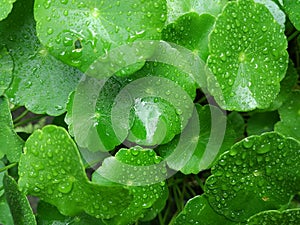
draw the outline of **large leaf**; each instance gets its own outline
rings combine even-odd
[[[183,210],[175,219],[172,224],[173,225],[196,225],[194,224],[203,225],[233,225],[238,223],[234,222],[219,214],[211,207],[205,195],[200,195],[202,196],[197,196],[189,200],[186,204]]]
[[[212,15],[206,14],[199,15],[195,12],[191,12],[183,15],[177,19],[174,23],[169,24],[163,31],[163,38],[165,41],[172,42],[185,47],[189,49],[195,53],[197,53],[202,60],[206,61],[209,54],[208,47],[208,37],[213,27],[215,19]]]
[[[0,46],[0,86],[0,96],[2,95],[9,86],[12,79],[13,63],[12,59],[8,52],[6,48]]]
[[[22,225],[26,224],[31,225],[35,225],[37,224],[34,215],[27,198],[26,197],[19,189],[18,185],[15,180],[11,177],[9,175],[5,174],[3,182],[4,182],[5,194],[15,225]]]
[[[278,211],[274,210],[266,211],[259,213],[249,218],[247,222],[247,225],[267,224],[278,225],[298,225],[300,222],[300,209],[298,208],[296,209],[290,209],[282,211]]]
[[[283,7],[289,18],[293,24],[296,28],[298,30],[300,30],[300,1],[298,0],[283,0]]]
[[[275,98],[280,89],[280,82],[284,77],[288,65],[287,42],[283,30],[273,17],[267,8],[263,5],[253,2],[253,0],[241,0],[237,1],[232,1],[227,4],[221,14],[217,19],[214,29],[210,35],[209,44],[210,55],[208,59],[208,65],[214,74],[209,74],[208,83],[209,90],[221,107],[228,110],[249,111],[258,108],[267,108]]]
[[[6,18],[11,11],[13,7],[13,3],[17,0],[0,0],[0,21]]]
[[[187,13],[191,12],[195,12],[199,14],[205,14],[203,13],[210,14],[216,17],[222,10],[224,6],[228,1],[229,0],[212,0],[208,1],[204,0],[167,0],[168,13],[167,24],[171,23],[178,19],[181,16]]]
[[[114,179],[114,183],[108,181],[101,175],[105,174],[106,177],[112,177],[119,173],[118,177],[122,177],[125,168],[126,173],[125,177],[120,179],[121,184],[128,184],[127,188],[133,196],[133,199],[129,207],[122,211],[120,211],[120,214],[106,222],[107,224],[116,225],[121,225],[132,224],[149,211],[154,204],[165,204],[166,198],[169,195],[164,181],[157,180],[155,184],[144,184],[142,183],[138,186],[131,186],[134,180],[138,178],[135,176],[142,176],[148,179],[155,179],[156,175],[158,180],[161,175],[157,176],[157,174],[162,174],[166,177],[166,168],[164,163],[158,164],[161,162],[161,158],[157,156],[153,150],[149,149],[143,149],[140,147],[136,147],[129,149],[123,149],[119,150],[115,157],[105,160],[102,165],[93,175],[93,181],[101,185],[117,186],[121,185],[116,183],[117,179]],[[132,171],[127,171],[126,167],[122,168],[115,167],[113,163],[114,159],[123,164],[134,166],[145,170],[141,173],[136,171],[133,167],[128,167]],[[148,166],[152,166],[156,171],[147,169]]]
[[[90,215],[100,218],[109,218],[118,214],[118,212],[128,206],[131,199],[131,195],[128,195],[128,191],[121,187],[108,188],[93,184],[89,182],[84,170],[80,156],[75,144],[68,134],[63,128],[50,125],[40,130],[35,131],[28,139],[25,144],[24,153],[21,157],[19,165],[19,185],[25,193],[40,197],[43,200],[57,207],[62,214],[73,216],[81,212],[85,212]]]
[[[230,149],[231,146],[234,142],[236,134],[230,124],[226,124],[226,117],[220,109],[214,106],[207,105],[203,107],[197,104],[196,107],[196,111],[189,123],[180,135],[177,135],[172,141],[165,145],[161,145],[157,149],[166,160],[169,166],[174,169],[178,169],[185,174],[195,173],[196,174],[206,169],[210,168],[219,155]],[[182,154],[190,155],[189,159]],[[174,162],[174,157],[171,155],[175,155],[176,160]],[[194,128],[199,125],[200,129]],[[200,121],[195,122],[194,118]],[[190,144],[194,142],[194,146]]]
[[[299,192],[300,172],[299,153],[300,143],[294,139],[284,137],[274,132],[269,133],[265,133],[260,136],[251,136],[232,146],[229,152],[224,153],[212,169],[212,175],[207,180],[205,186],[205,191],[208,196],[211,206],[219,213],[235,221],[244,222],[251,216],[261,211],[275,209],[280,209],[288,204],[292,196]]]
[[[0,22],[0,43],[5,44],[10,53],[13,58],[14,62],[13,80],[11,86],[6,92],[11,101],[16,105],[25,105],[29,110],[38,114],[46,113],[50,115],[57,115],[62,114],[65,110],[67,99],[69,94],[75,87],[81,75],[79,71],[64,64],[57,60],[41,45],[36,36],[35,31],[35,22],[33,16],[33,0],[19,0],[14,5],[12,13],[4,20]]]
[[[164,24],[166,17],[166,4],[164,0],[148,1],[136,1],[132,0],[128,1],[75,0],[51,1],[37,0],[35,3],[35,18],[37,22],[37,32],[41,41],[55,56],[68,64],[79,68],[84,71],[100,56],[111,49],[138,39],[147,40],[160,39],[160,32]]]
[[[20,161],[19,160],[20,156],[22,152],[23,145],[23,141],[22,140],[15,132],[13,126],[12,118],[11,113],[9,107],[9,103],[6,97],[0,97],[0,128],[1,126],[0,133],[0,160],[5,154],[9,160],[9,161],[14,162]]]
[[[279,109],[280,120],[275,126],[275,130],[287,136],[297,138],[295,139],[300,140],[300,134],[299,129],[300,131],[300,91],[295,91],[293,92],[292,92],[289,98]]]

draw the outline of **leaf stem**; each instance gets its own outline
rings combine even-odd
[[[14,127],[22,126],[23,125],[33,121],[37,120],[41,118],[46,117],[46,115],[38,115],[38,116],[24,120],[19,122],[14,125]]]
[[[295,38],[299,33],[300,35],[300,31],[296,30],[295,32],[290,35],[287,39],[288,42]]]
[[[29,111],[29,110],[26,109],[25,111],[16,118],[15,118],[13,122],[16,123],[20,121],[20,120],[26,116]]]
[[[10,164],[4,167],[0,168],[0,173],[5,171],[11,168],[16,166],[17,164],[17,162]]]

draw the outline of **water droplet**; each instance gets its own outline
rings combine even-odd
[[[53,34],[53,32],[54,32],[52,28],[49,28],[47,31],[48,36],[49,35]]]
[[[61,0],[59,1],[63,4],[67,4],[68,2],[68,0]]]
[[[267,144],[264,144],[259,147],[260,148],[257,148],[256,152],[259,154],[264,154],[270,151],[271,150],[271,146],[268,142]]]
[[[64,181],[66,182],[61,182],[58,186],[58,191],[65,194],[69,193],[72,189],[73,185],[73,182],[69,181]]]
[[[252,147],[254,143],[254,139],[251,139],[245,138],[243,142],[243,146],[246,148],[251,148]]]

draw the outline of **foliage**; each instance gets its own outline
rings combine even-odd
[[[151,1],[139,0],[120,1],[92,0],[0,0],[0,224],[8,225],[15,224],[101,224],[105,225],[152,224],[230,225],[255,224],[299,224],[300,163],[300,96],[299,92],[300,44],[300,0],[155,0]]]

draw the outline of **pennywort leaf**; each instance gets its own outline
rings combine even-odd
[[[43,200],[57,207],[62,214],[72,216],[85,211],[89,215],[99,218],[109,218],[118,214],[118,212],[128,206],[131,199],[131,195],[128,195],[128,191],[121,187],[108,188],[90,183],[87,178],[77,148],[72,140],[64,129],[53,125],[49,125],[40,130],[35,131],[28,139],[25,144],[24,153],[21,157],[19,165],[19,185],[26,194],[30,194],[39,197]]]
[[[212,175],[207,180],[205,186],[205,191],[212,207],[219,213],[234,221],[240,222],[244,222],[251,216],[261,211],[275,209],[279,209],[288,204],[292,196],[299,192],[299,172],[300,168],[299,159],[298,160],[300,143],[294,139],[286,138],[279,134],[274,132],[270,132],[257,136],[248,137],[237,143],[227,152],[222,155],[212,169]]]
[[[35,22],[33,16],[33,0],[20,0],[15,3],[12,13],[4,20],[0,24],[0,42],[6,46],[12,57],[14,62],[13,79],[9,89],[5,92],[13,104],[18,105],[25,105],[27,109],[38,114],[61,115],[65,110],[66,104],[69,93],[74,90],[82,74],[77,70],[62,63],[51,56],[45,47],[40,44],[35,32]]]
[[[208,65],[214,74],[209,74],[208,83],[209,90],[221,107],[228,110],[249,111],[258,108],[267,108],[275,98],[280,89],[280,82],[284,77],[288,65],[287,42],[283,30],[273,17],[267,8],[263,5],[253,2],[253,0],[231,1],[225,7],[222,13],[217,19],[214,29],[210,35],[209,44],[210,55],[208,59]]]
[[[0,21],[6,18],[11,11],[13,7],[13,3],[17,0],[1,0],[0,3]]]
[[[9,86],[12,79],[13,63],[12,59],[10,55],[5,47],[0,47],[0,70],[1,68],[0,75],[0,96],[4,94],[5,91]]]
[[[283,7],[286,13],[293,24],[296,28],[298,30],[300,30],[300,1],[298,0],[283,0]]]
[[[7,202],[5,195],[1,195],[0,198],[0,222],[1,224],[10,225],[14,225],[13,219],[11,214],[10,209]]]

